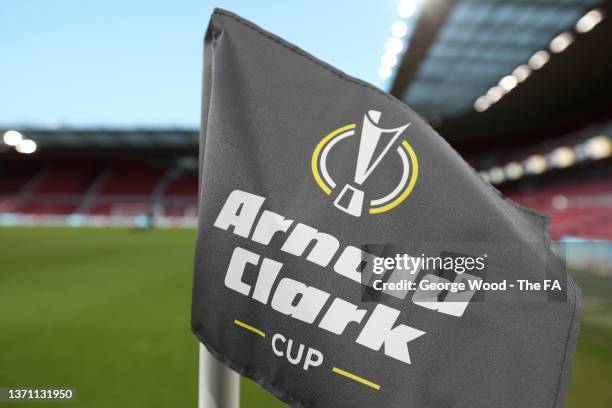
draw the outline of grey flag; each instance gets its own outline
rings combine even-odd
[[[420,117],[402,102],[369,84],[349,76],[230,12],[215,10],[206,34],[200,160],[199,224],[193,292],[192,329],[209,351],[227,366],[258,383],[286,403],[302,407],[563,407],[580,318],[580,292],[550,249],[547,218],[511,203],[485,181]],[[526,283],[541,285],[540,289],[523,290]]]

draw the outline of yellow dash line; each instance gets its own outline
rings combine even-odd
[[[375,389],[379,391],[381,387],[380,385],[368,380],[364,378],[351,373],[336,367],[333,367],[332,370],[335,373],[341,375],[358,382]]]
[[[266,336],[264,332],[250,325],[238,320],[234,320],[234,323],[239,326],[244,328],[257,334],[260,336],[265,338]]]

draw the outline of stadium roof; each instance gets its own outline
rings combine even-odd
[[[423,10],[410,45],[404,57],[392,88],[392,93],[406,102],[422,115],[447,117],[473,110],[474,102],[491,88],[497,85],[501,78],[512,73],[515,68],[528,62],[535,51],[547,49],[552,39],[563,31],[571,29],[583,14],[601,2],[597,0],[432,0]]]
[[[598,127],[612,119],[612,55],[609,51],[612,37],[612,1],[574,0],[428,0],[424,5],[408,48],[402,57],[391,90],[393,95],[405,101],[432,124],[463,156],[473,163],[495,159],[536,144],[553,142],[560,137],[594,125]],[[521,66],[527,69],[527,77],[522,78],[514,71]],[[544,54],[546,58],[532,57],[537,54]],[[479,107],[478,100],[485,103]]]
[[[157,149],[162,148],[181,149],[198,148],[198,131],[191,129],[126,129],[92,128],[79,129],[69,128],[50,129],[46,128],[16,128],[24,136],[22,137],[34,140],[38,146],[46,150],[53,149],[76,148],[150,148]],[[11,129],[0,129],[0,135],[4,133]]]

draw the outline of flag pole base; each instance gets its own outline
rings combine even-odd
[[[235,372],[226,367],[213,357],[203,345],[199,342],[199,369],[198,408],[239,408],[240,386],[240,376]]]

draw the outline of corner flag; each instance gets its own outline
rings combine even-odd
[[[373,86],[349,76],[230,12],[215,10],[206,35],[200,162],[199,222],[193,291],[192,330],[211,354],[228,367],[260,384],[280,399],[296,407],[563,407],[580,318],[580,291],[566,273],[560,260],[551,252],[547,218],[510,202],[480,177],[427,123],[406,105]]]

